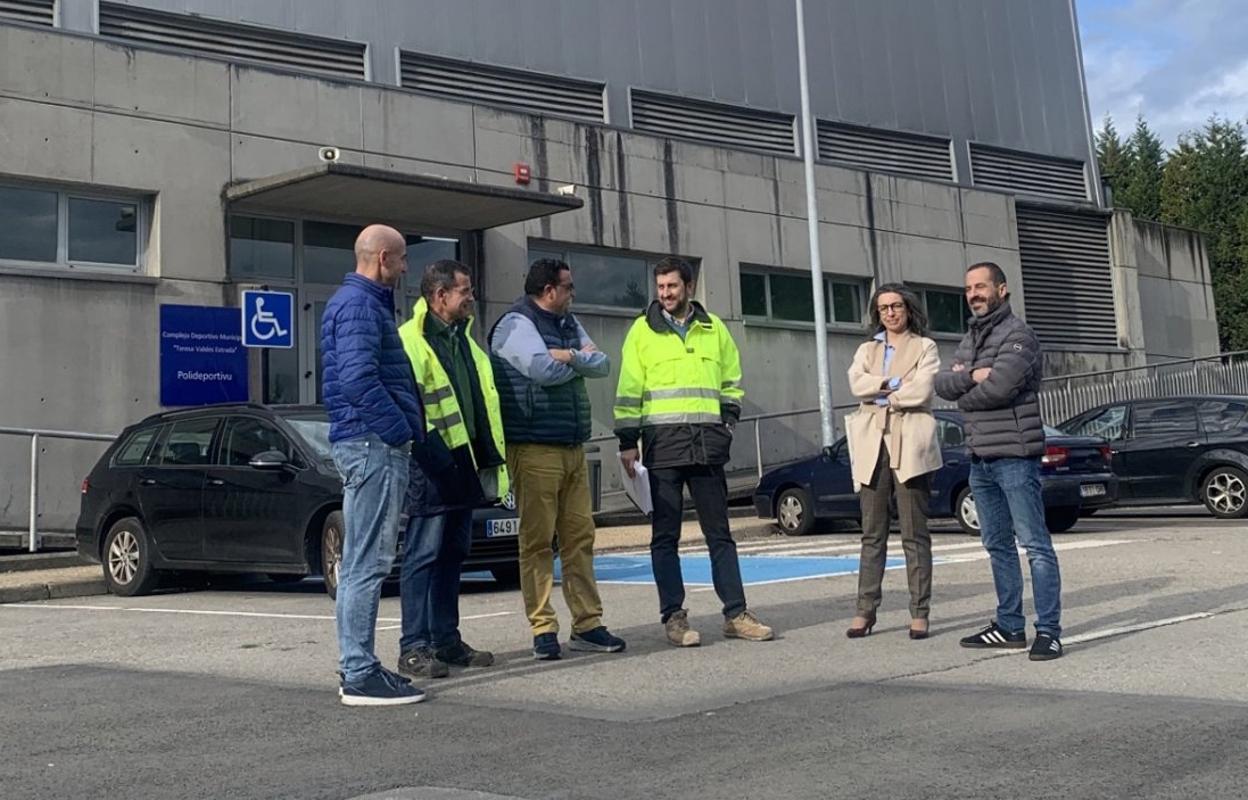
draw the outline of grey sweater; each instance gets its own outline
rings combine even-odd
[[[966,418],[969,445],[973,454],[983,459],[1038,457],[1044,454],[1044,434],[1038,398],[1043,366],[1040,345],[1034,333],[1025,322],[1014,315],[1008,298],[988,316],[974,318],[950,365],[936,376],[935,389],[940,397],[955,402]],[[990,377],[978,385],[972,378],[972,371],[985,367],[993,369]],[[954,372],[951,367],[960,363],[966,369]]]

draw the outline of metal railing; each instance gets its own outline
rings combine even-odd
[[[1044,419],[1051,424],[1060,423],[1097,406],[1132,400],[1206,394],[1248,395],[1248,351],[1235,351],[1208,357],[1186,359],[1132,367],[1054,377],[1043,380],[1040,396],[1041,409]]]
[[[38,519],[39,497],[39,486],[38,482],[40,446],[41,439],[54,439],[110,442],[117,438],[113,435],[55,430],[0,427],[0,435],[23,436],[30,436],[29,492],[28,552],[37,552],[39,544]]]

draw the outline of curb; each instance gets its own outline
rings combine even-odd
[[[0,573],[8,573],[89,565],[93,562],[83,558],[75,551],[68,552],[36,553],[28,553],[0,556]]]
[[[27,602],[55,599],[103,595],[108,593],[104,578],[75,581],[61,583],[36,583],[0,588],[0,604]]]

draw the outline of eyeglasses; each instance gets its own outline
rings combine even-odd
[[[891,313],[900,313],[906,309],[906,304],[903,302],[895,302],[895,303],[884,305],[879,305],[878,310],[881,315],[885,315]]]

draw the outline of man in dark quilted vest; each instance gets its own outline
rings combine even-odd
[[[331,455],[344,484],[343,516],[345,529],[336,594],[336,616],[340,656],[340,702],[350,706],[386,706],[420,702],[425,696],[406,679],[382,667],[374,652],[375,628],[383,581],[390,572],[396,552],[400,518],[407,491],[410,452],[414,441],[422,449],[425,435],[424,415],[411,366],[397,331],[393,291],[406,269],[405,237],[389,226],[369,225],[359,235],[355,244],[356,268],[328,302],[322,320],[321,335],[324,403],[330,422]]]
[[[1023,579],[1017,549],[1020,543],[1026,551],[1032,577],[1037,633],[1030,652],[1031,661],[1051,660],[1061,656],[1061,582],[1058,562],[1046,524],[1039,467],[1045,444],[1038,394],[1044,367],[1039,342],[1029,326],[1013,314],[1005,275],[997,263],[983,262],[972,265],[965,275],[965,292],[973,317],[949,367],[936,376],[936,391],[943,399],[955,401],[965,417],[968,442],[972,455],[970,482],[980,524],[982,540],[989,556],[998,602],[996,617],[984,630],[960,640],[963,647],[1021,649],[1026,647],[1026,624],[1022,603]]]
[[[590,435],[591,411],[584,379],[607,377],[611,368],[606,354],[599,352],[582,326],[569,311],[575,292],[570,266],[561,260],[541,259],[532,263],[525,282],[525,293],[498,321],[488,337],[502,414],[508,468],[520,518],[519,539],[521,588],[534,640],[534,659],[547,661],[561,658],[558,619],[550,600],[553,589],[553,538],[558,537],[563,595],[573,617],[569,649],[593,652],[621,652],[626,644],[602,625],[602,606],[593,570],[594,527],[588,474],[583,445]]]

